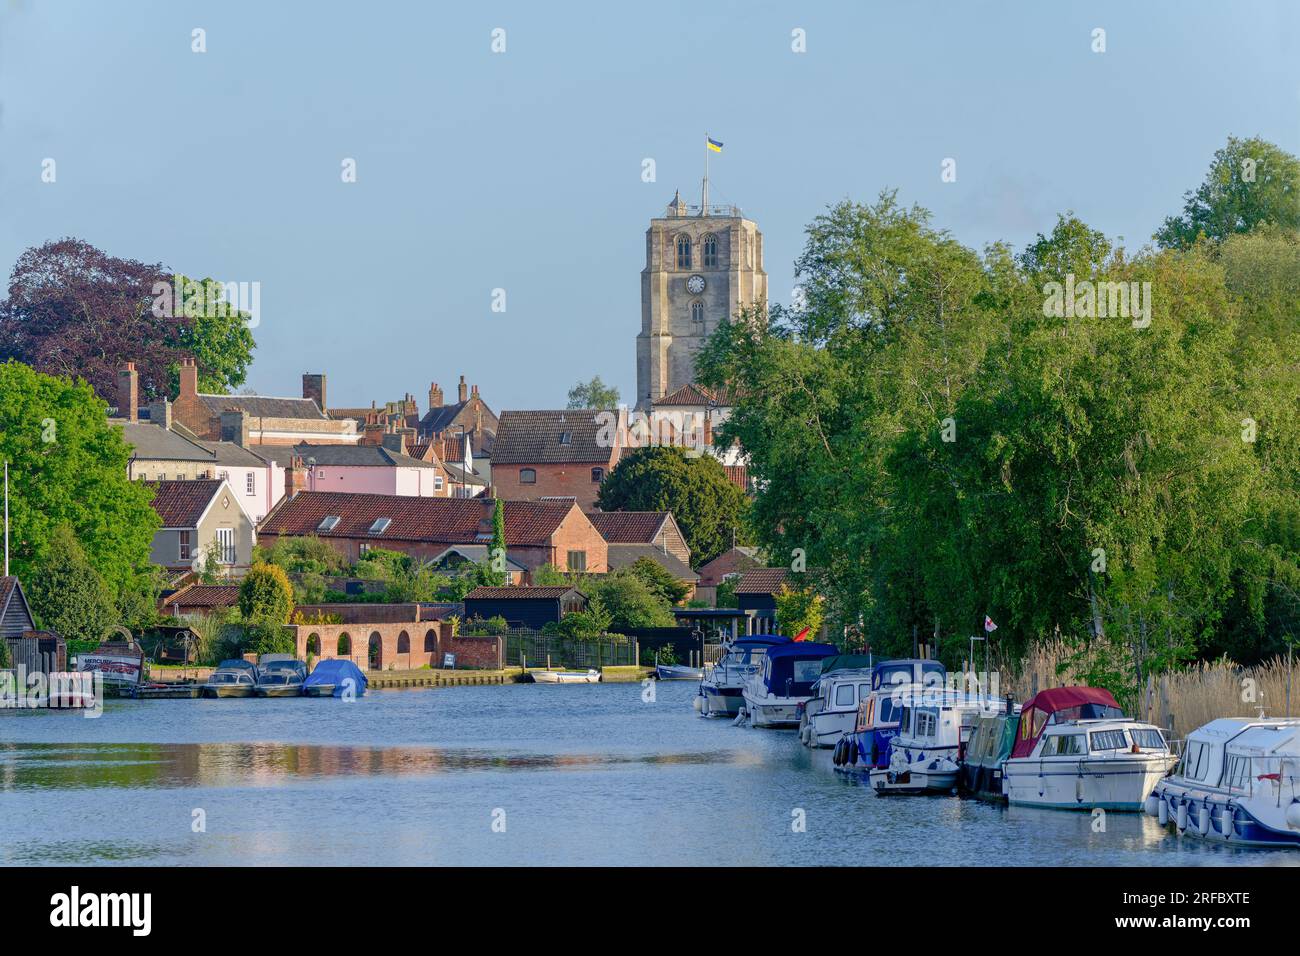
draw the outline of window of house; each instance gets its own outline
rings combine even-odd
[[[697,300],[691,303],[690,312],[692,322],[701,323],[704,321],[704,307],[702,302]]]
[[[217,474],[218,479],[228,481],[229,477],[229,473],[224,470],[220,470]]]
[[[235,532],[234,528],[217,528],[215,538],[218,546],[219,562],[226,565],[232,565],[236,563],[236,555]]]
[[[716,268],[718,264],[717,245],[717,240],[715,235],[706,235],[703,240],[702,260],[704,268]]]
[[[368,542],[361,542],[358,546],[358,552],[359,556],[364,556],[372,548]]]
[[[567,431],[561,432],[559,440],[561,445],[570,445],[572,442],[572,433]]]
[[[604,473],[602,467],[595,467],[591,469],[591,479],[593,483],[599,483],[603,481]]]
[[[692,267],[691,243],[689,236],[678,236],[676,244],[677,260],[677,267],[680,269],[688,269]]]
[[[255,473],[249,472],[246,476],[246,493],[249,495],[254,495],[256,491]]]
[[[567,568],[571,571],[576,571],[585,572],[586,568],[586,554],[585,550],[572,550],[567,552]]]
[[[339,523],[342,517],[329,515],[322,519],[317,528],[318,532],[331,532]]]
[[[535,469],[527,468],[520,468],[519,479],[521,484],[536,484],[536,473]]]
[[[442,491],[444,487],[444,481],[443,477],[439,475],[435,475],[434,480],[434,491]]]
[[[187,530],[178,531],[178,560],[183,561],[190,561],[192,557],[192,545],[191,532]]]

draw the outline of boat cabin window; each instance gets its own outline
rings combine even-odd
[[[1183,757],[1181,770],[1182,776],[1189,779],[1200,780],[1208,773],[1210,761],[1209,746],[1201,741],[1189,741]]]
[[[1042,756],[1066,756],[1087,754],[1087,748],[1084,734],[1056,734],[1047,736],[1044,740]]]
[[[836,687],[835,696],[835,706],[840,707],[850,707],[856,704],[855,685],[851,684],[841,684]]]
[[[1167,750],[1167,745],[1159,730],[1148,728],[1138,728],[1129,731],[1134,743],[1143,750]]]
[[[1090,733],[1090,747],[1093,752],[1104,751],[1126,750],[1130,746],[1124,730],[1108,730]]]
[[[933,736],[937,730],[938,720],[936,711],[927,709],[916,711],[916,719],[915,736]]]
[[[1228,758],[1228,765],[1223,784],[1230,789],[1248,789],[1250,785],[1251,762],[1249,758],[1238,754],[1230,754]]]
[[[820,673],[822,663],[821,659],[793,661],[793,678],[795,683],[810,683],[816,680]]]

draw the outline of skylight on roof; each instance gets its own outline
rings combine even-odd
[[[561,445],[570,445],[572,440],[572,433],[567,431],[561,432],[559,440]]]
[[[337,526],[341,519],[339,516],[326,516],[320,523],[317,530],[320,532],[330,532]]]
[[[369,528],[369,534],[381,534],[387,529],[391,522],[390,518],[385,517],[376,519]]]

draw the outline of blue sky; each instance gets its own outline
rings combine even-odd
[[[739,204],[763,229],[771,298],[788,302],[805,224],[830,202],[872,199],[886,186],[933,211],[936,222],[973,247],[1000,238],[1021,245],[1067,209],[1132,246],[1141,245],[1198,181],[1228,135],[1259,135],[1300,153],[1300,5],[1282,2],[820,2],[498,3],[55,2],[0,0],[0,265],[6,276],[23,248],[71,234],[116,255],[163,263],[191,275],[262,283],[261,314],[250,384],[268,394],[298,394],[302,371],[326,371],[331,405],[357,405],[413,392],[422,404],[431,379],[450,393],[463,373],[496,409],[562,406],[570,384],[598,373],[633,398],[644,230],[678,189],[697,202],[705,131],[726,144],[711,164],[711,200]],[[939,181],[943,158],[957,159],[957,182]],[[341,183],[343,158],[356,158],[358,182]],[[57,183],[41,183],[42,159],[57,160]],[[193,28],[206,29],[207,53],[191,53]],[[506,52],[491,53],[491,30],[506,29]],[[1093,28],[1106,29],[1106,53],[1091,52]],[[793,29],[806,30],[807,53],[791,52]],[[491,311],[492,289],[506,289],[506,313]],[[655,159],[657,182],[641,182],[642,159]]]

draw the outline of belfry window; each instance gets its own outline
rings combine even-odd
[[[690,308],[690,313],[692,322],[703,323],[704,319],[704,307],[702,302],[697,300],[692,302]]]
[[[692,258],[691,241],[689,236],[682,235],[677,238],[676,246],[677,252],[677,267],[680,269],[688,269],[692,268]]]
[[[702,245],[702,264],[705,269],[717,268],[718,264],[717,245],[717,237],[711,234],[704,237]]]

